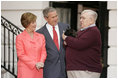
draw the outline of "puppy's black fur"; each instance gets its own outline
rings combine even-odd
[[[68,28],[65,32],[64,34],[67,36],[77,37],[76,36],[77,34],[75,30],[70,28]]]

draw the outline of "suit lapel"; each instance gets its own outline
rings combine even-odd
[[[63,29],[59,23],[58,25],[60,37],[60,39],[63,32]]]
[[[62,47],[63,46],[61,46],[63,42],[62,39],[63,41],[62,36],[63,30],[62,26],[58,23],[59,32],[60,36],[60,51]]]
[[[48,45],[52,47],[54,49],[58,50],[54,42],[49,33],[48,28],[47,30],[46,26],[45,24],[43,32],[45,36],[46,40],[46,43],[48,43]]]

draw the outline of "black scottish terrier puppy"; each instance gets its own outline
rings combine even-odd
[[[69,28],[67,29],[66,30],[64,34],[67,36],[69,36],[76,37],[77,33],[74,29]]]

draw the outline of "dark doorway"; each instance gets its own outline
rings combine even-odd
[[[83,7],[83,11],[85,9],[90,9],[95,10],[98,14],[98,18],[96,24],[98,27],[101,33],[102,43],[102,51],[101,49],[102,53],[102,58],[103,70],[101,76],[101,78],[107,78],[107,70],[108,66],[107,57],[107,52],[109,47],[108,44],[108,29],[109,31],[108,22],[108,17],[107,2],[105,1],[63,1],[55,2],[51,1],[50,4],[50,6],[58,9],[60,8],[60,11],[62,11],[62,14],[59,15],[63,15],[62,19],[65,18],[67,19],[61,20],[59,21],[64,22],[70,24],[71,28],[75,29],[76,31],[77,29],[77,25],[79,21],[77,20],[79,16],[77,15],[79,14],[78,11],[79,10],[78,6],[80,3]],[[64,9],[68,10],[64,13],[68,15],[64,15],[63,14]],[[63,16],[67,16],[65,17],[63,17]],[[64,21],[65,20],[67,21]]]

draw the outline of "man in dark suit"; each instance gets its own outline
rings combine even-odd
[[[78,35],[76,37],[66,36],[63,34],[62,36],[65,41],[64,42],[65,46],[66,44],[66,64],[67,74],[69,78],[99,78],[100,76],[101,71],[102,73],[102,65],[100,59],[101,61],[101,36],[99,31],[96,25],[95,26],[95,22],[97,18],[97,13],[95,11],[89,10],[84,10],[81,14],[80,22],[81,26],[81,28],[79,32],[78,30]]]
[[[37,30],[38,33],[42,33],[45,37],[46,41],[46,45],[47,57],[45,62],[44,65],[43,77],[46,78],[64,78],[66,77],[65,62],[65,51],[63,47],[63,43],[62,34],[64,30],[65,32],[66,28],[68,28],[69,25],[67,24],[62,23],[58,23],[58,16],[56,10],[56,9],[49,7],[47,9],[46,7],[43,11],[43,13],[44,17],[47,22],[41,29]]]

